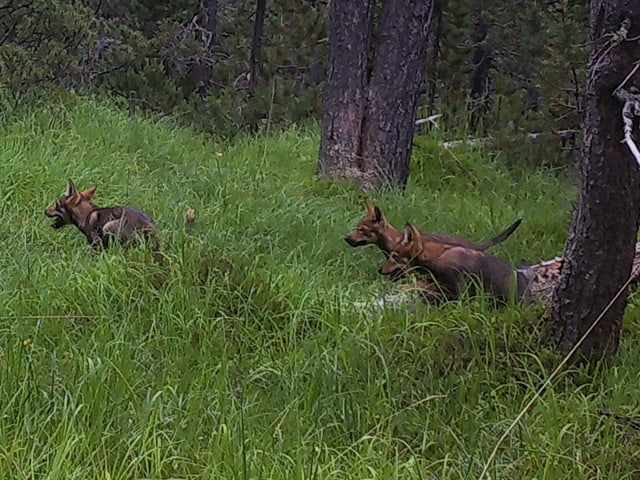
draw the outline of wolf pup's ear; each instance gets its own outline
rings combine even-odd
[[[379,223],[383,221],[384,219],[384,217],[379,207],[375,206],[373,208],[373,221],[377,223]]]
[[[417,228],[411,223],[407,223],[405,226],[404,238],[403,241],[408,244],[417,241],[421,235]]]
[[[412,233],[410,229],[410,224],[406,223],[403,231],[403,235],[402,244],[407,245],[412,241]]]
[[[86,200],[91,200],[95,193],[97,188],[96,186],[93,186],[79,193]]]
[[[65,194],[66,196],[70,196],[75,195],[73,194],[77,192],[77,190],[72,180],[69,179],[68,181],[67,188]]]
[[[365,203],[364,205],[368,216],[373,217],[374,215],[374,206],[366,202]]]

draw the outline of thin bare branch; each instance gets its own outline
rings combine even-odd
[[[629,91],[623,88],[618,87],[613,94],[616,98],[624,103],[622,110],[624,140],[639,166],[640,166],[640,152],[633,138],[634,118],[640,117],[640,94],[636,91]],[[622,83],[623,86],[637,69],[640,64],[636,63],[632,71]]]

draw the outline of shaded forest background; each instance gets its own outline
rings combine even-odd
[[[0,85],[5,112],[25,104],[31,97],[53,88],[83,93],[107,93],[148,112],[170,115],[205,132],[224,137],[260,130],[267,125],[283,125],[321,119],[322,93],[327,57],[327,1],[319,0],[183,0],[126,2],[122,0],[5,0],[0,3]],[[535,132],[562,144],[565,155],[558,157],[556,143],[554,156],[539,155],[538,163],[564,164],[579,140],[574,131],[580,127],[587,49],[588,1],[505,1],[442,0],[436,3],[430,32],[425,81],[420,100],[419,117],[444,114],[438,121],[453,137],[487,136],[521,145],[522,135]]]

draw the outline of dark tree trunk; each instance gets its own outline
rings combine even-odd
[[[424,74],[432,2],[423,0],[386,0],[383,5],[374,49],[372,43],[374,0],[337,0],[330,3],[329,64],[324,99],[323,128],[318,165],[318,176],[323,179],[349,178],[358,180],[364,188],[380,187],[389,185],[404,187],[407,181],[417,102]]]
[[[211,34],[210,48],[217,43],[218,39],[218,0],[203,0],[203,5],[206,15],[206,28]]]
[[[309,60],[308,69],[304,77],[304,86],[305,88],[310,85],[316,85],[320,83],[323,79],[322,70],[322,61],[325,57],[324,46],[319,44],[314,47],[312,56]]]
[[[443,6],[444,0],[434,1],[434,11],[433,20],[435,25],[433,33],[430,32],[429,50],[431,57],[429,72],[427,93],[428,101],[428,113],[433,115],[438,93],[437,87],[438,87],[440,60],[442,36],[443,22]]]
[[[329,180],[345,178],[359,179],[361,162],[360,149],[369,71],[369,60],[374,4],[374,0],[335,0],[330,2],[329,20],[328,63],[324,94],[322,132],[317,173],[319,178]]]
[[[553,338],[559,351],[566,354],[574,346],[623,286],[630,275],[638,226],[640,202],[640,178],[637,164],[625,144],[620,143],[623,133],[621,113],[622,104],[611,95],[640,57],[640,45],[636,42],[624,42],[610,49],[612,34],[619,30],[624,17],[631,19],[630,37],[640,34],[640,2],[636,0],[591,0],[590,29],[591,48],[585,99],[584,135],[581,164],[581,193],[573,218],[564,256],[565,260],[560,281],[555,291],[550,312]],[[627,296],[626,289],[612,305],[580,348],[583,357],[592,358],[614,354],[617,350]]]
[[[486,45],[486,39],[489,32],[490,25],[486,19],[480,2],[477,2],[472,15],[473,21],[473,32],[472,36],[474,48],[472,57],[473,69],[470,80],[470,102],[469,106],[470,116],[470,126],[473,131],[476,131],[480,123],[484,118],[490,106],[490,72],[493,61],[493,52]]]
[[[363,184],[364,188],[386,186],[394,186],[405,187],[409,177],[409,166],[419,93],[424,76],[432,2],[423,0],[388,0],[384,2],[381,15],[380,28],[375,47],[375,58],[369,86],[363,133],[363,144],[361,148],[364,169],[366,173]]]
[[[257,80],[259,73],[261,62],[262,39],[263,35],[266,6],[266,0],[256,0],[256,8],[252,41],[250,59],[249,86],[249,92],[254,93],[257,85]]]

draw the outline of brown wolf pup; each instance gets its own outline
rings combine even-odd
[[[89,244],[94,248],[107,248],[113,240],[117,240],[124,244],[130,241],[139,233],[147,241],[152,241],[157,248],[157,240],[154,235],[155,229],[152,219],[145,213],[132,207],[120,206],[100,208],[91,202],[97,187],[93,187],[79,192],[73,182],[69,179],[66,192],[56,200],[54,204],[45,211],[46,216],[54,219],[52,226],[55,230],[61,228],[68,224],[73,224],[84,234]]]
[[[527,300],[529,287],[534,274],[529,270],[515,270],[503,260],[483,252],[459,246],[427,241],[413,224],[407,224],[403,237],[400,243],[380,269],[379,272],[384,275],[396,275],[398,270],[405,270],[413,268],[431,273],[435,279],[443,288],[447,297],[454,298],[467,286],[473,287],[473,278],[477,279],[484,289],[491,293],[501,301],[513,300]]]
[[[367,212],[353,231],[346,236],[345,240],[350,246],[355,247],[371,244],[377,245],[387,257],[401,242],[403,238],[403,233],[388,222],[386,218],[378,207],[369,204],[365,204]],[[483,251],[504,241],[517,229],[522,220],[518,219],[506,229],[494,237],[478,243],[454,235],[431,233],[423,233],[422,236],[426,241],[460,246],[479,251]]]

